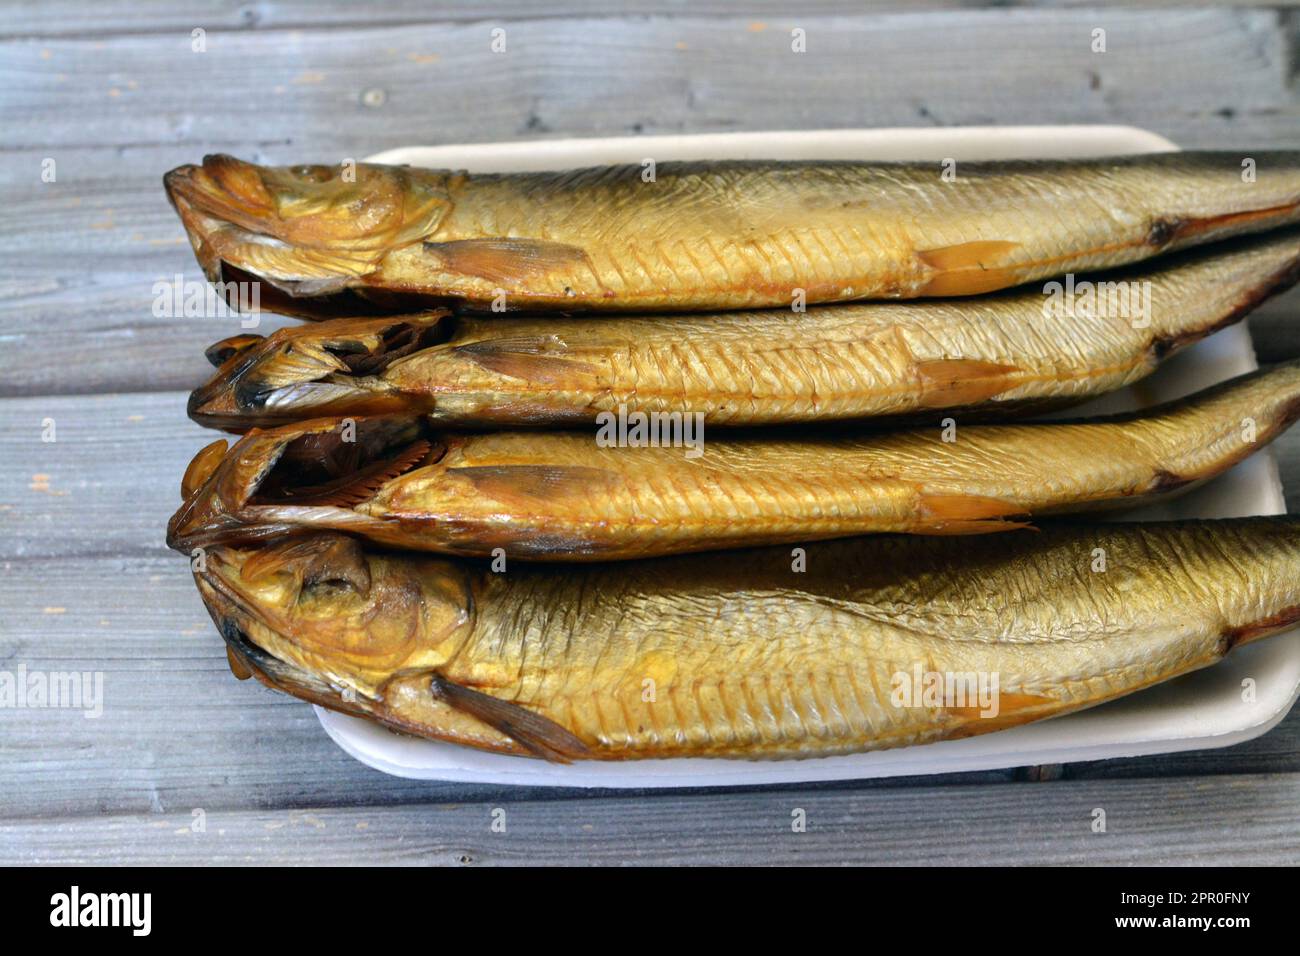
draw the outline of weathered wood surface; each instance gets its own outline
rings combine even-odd
[[[1083,9],[1192,6],[1184,0],[1000,0],[994,5],[977,0],[802,0],[797,5],[784,0],[626,0],[614,5],[605,0],[460,0],[431,4],[424,0],[389,0],[381,5],[358,4],[350,0],[134,0],[129,5],[88,4],[82,0],[44,0],[39,4],[17,5],[0,26],[0,38],[66,36],[96,36],[127,33],[188,32],[196,27],[231,31],[276,29],[349,28],[365,25],[472,22],[507,22],[520,19],[683,17],[743,15],[747,23],[764,23],[764,18],[798,16],[900,12],[939,12],[987,6],[1062,9]],[[1284,8],[1293,5],[1286,0],[1271,3],[1254,0],[1228,0],[1215,5],[1222,8],[1253,7]]]
[[[1264,737],[1230,749],[1071,765],[1042,776],[1023,770],[724,793],[600,794],[410,782],[384,776],[349,759],[324,736],[308,706],[233,678],[182,560],[161,543],[185,462],[210,437],[184,418],[184,393],[207,373],[201,347],[238,329],[238,320],[154,318],[154,282],[199,274],[159,184],[163,171],[217,149],[264,161],[334,160],[404,144],[594,135],[859,126],[1090,122],[1144,125],[1189,147],[1300,148],[1300,14],[1273,5],[1099,10],[1069,3],[981,10],[823,0],[800,5],[758,0],[736,15],[720,0],[619,6],[576,0],[516,0],[493,4],[385,4],[147,0],[131,4],[10,4],[0,25],[0,203],[0,582],[0,668],[91,669],[104,673],[104,715],[91,720],[69,710],[0,710],[0,862],[693,862],[1293,862],[1300,858],[1294,809],[1300,792],[1300,711]],[[1300,293],[1268,303],[1251,321],[1262,360],[1300,357]],[[1300,510],[1300,431],[1276,443],[1290,510]],[[792,25],[808,30],[808,54],[788,52]],[[489,29],[507,27],[508,54],[489,52]],[[808,833],[790,834],[791,808],[808,810]],[[507,834],[490,833],[489,812],[507,807]],[[1092,808],[1108,810],[1108,834],[1090,832]],[[1108,53],[1090,51],[1093,28],[1107,29]],[[191,52],[193,28],[206,29],[207,52]],[[193,810],[207,812],[207,833],[189,831]],[[57,162],[56,182],[40,181],[45,158]],[[40,440],[49,418],[57,441]]]
[[[440,865],[446,866],[567,863],[673,865],[704,859],[728,864],[863,864],[933,866],[1079,864],[1264,865],[1293,863],[1300,851],[1294,808],[1300,797],[1300,773],[1194,779],[1095,781],[876,790],[867,795],[853,790],[779,791],[567,800],[289,810],[204,811],[202,832],[195,832],[193,810],[150,815],[0,821],[0,864],[104,862],[198,864],[293,863]],[[1105,812],[1105,832],[1092,831],[1097,809]],[[795,833],[792,823],[800,810],[807,830]],[[505,832],[493,832],[494,813]]]

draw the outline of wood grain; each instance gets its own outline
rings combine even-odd
[[[193,832],[191,813],[0,821],[0,864],[166,863],[171,864],[378,864],[468,866],[553,863],[671,865],[706,862],[736,865],[854,864],[936,866],[1077,864],[1088,865],[1289,865],[1300,859],[1300,832],[1294,825],[1294,805],[1300,798],[1300,775],[1291,773],[1198,779],[1054,782],[1041,784],[880,789],[869,795],[842,790],[640,796],[636,799],[494,802],[289,810],[207,811],[202,832]],[[1105,812],[1105,832],[1092,832],[1097,809]],[[803,810],[806,832],[793,832],[792,821]],[[493,820],[504,821],[504,833],[491,830]]]
[[[277,29],[346,28],[382,24],[408,24],[429,22],[506,21],[526,19],[675,17],[736,15],[737,4],[724,0],[622,0],[616,7],[604,0],[473,0],[441,2],[434,7],[420,0],[389,0],[381,5],[362,5],[346,0],[136,0],[119,8],[76,0],[45,0],[39,5],[21,5],[0,26],[0,37],[106,36],[110,34],[188,32],[195,27],[227,31]],[[989,6],[980,0],[803,0],[796,6],[801,16],[921,11],[930,14]],[[1189,6],[1184,0],[1002,0],[996,6],[1060,9],[1072,8]],[[765,18],[787,16],[793,7],[789,0],[746,0],[742,7],[750,22],[761,23]],[[1215,5],[1226,8],[1245,7],[1286,8],[1286,1],[1228,0]]]

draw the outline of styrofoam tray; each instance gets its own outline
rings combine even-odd
[[[1233,744],[1261,735],[1284,717],[1300,692],[1300,631],[1241,648],[1218,665],[1085,712],[977,737],[882,752],[793,761],[764,762],[698,758],[609,763],[590,761],[564,766],[399,735],[365,721],[316,708],[325,731],[349,754],[377,769],[404,777],[501,784],[610,788],[708,786],[802,782],[962,771],[1151,754]],[[566,168],[643,160],[751,158],[921,160],[1091,156],[1176,150],[1166,139],[1134,127],[1063,127],[850,130],[643,137],[402,148],[370,157],[375,161],[486,172]],[[1256,368],[1252,345],[1244,324],[1223,330],[1177,356],[1144,382],[1076,409],[1071,414],[1132,409],[1175,398]],[[1285,504],[1272,452],[1266,448],[1218,479],[1177,500],[1125,515],[1154,518],[1238,516],[1285,513]],[[1242,701],[1242,683],[1249,677],[1255,681],[1255,701]]]

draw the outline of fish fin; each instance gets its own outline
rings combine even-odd
[[[970,359],[945,359],[917,363],[914,368],[922,386],[921,405],[928,408],[950,407],[978,403],[1013,387],[1011,374],[1020,370],[1015,366]]]
[[[305,587],[327,582],[346,585],[364,597],[369,593],[371,581],[368,563],[363,550],[356,540],[341,534],[323,533],[303,539],[292,539],[265,547],[247,558],[240,570],[241,577],[250,583],[274,574],[286,572],[297,576]]]
[[[563,345],[556,336],[536,336],[474,342],[456,348],[456,352],[469,355],[478,365],[490,371],[516,379],[552,385],[572,385],[578,376],[595,374],[600,370],[594,365],[546,352],[561,350]]]
[[[1226,628],[1222,640],[1223,654],[1240,644],[1248,643],[1293,627],[1300,623],[1300,605],[1292,605],[1272,615],[1238,626]]]
[[[571,732],[552,720],[516,704],[464,687],[435,674],[431,679],[431,691],[436,698],[496,729],[536,756],[553,762],[564,763],[591,756],[590,748]]]
[[[1008,728],[1036,719],[1040,716],[1037,712],[1042,706],[1062,703],[1054,698],[1032,694],[999,692],[997,713],[989,716],[984,716],[985,709],[978,705],[965,707],[944,707],[946,713],[969,723],[949,736],[949,738],[968,736],[977,733]]]
[[[1027,515],[1023,505],[992,497],[959,494],[947,495],[921,493],[917,506],[918,524],[911,533],[941,535],[945,534],[956,535],[1021,529],[1031,527],[1028,522],[1007,519]]]
[[[1293,213],[1300,207],[1300,203],[1290,203],[1277,206],[1205,217],[1167,217],[1156,219],[1151,223],[1147,237],[1147,244],[1157,247],[1162,247],[1174,241],[1206,233],[1275,218]]]
[[[443,267],[447,271],[481,278],[513,287],[522,279],[543,275],[551,271],[588,262],[587,253],[582,248],[562,243],[531,239],[494,238],[461,240],[439,243],[425,242],[423,248],[440,259]]]
[[[995,265],[1021,246],[1019,242],[1002,240],[979,240],[916,252],[917,258],[935,272],[921,292],[927,296],[963,296],[983,293],[1015,285],[1022,269],[1022,265],[1002,267]]]
[[[248,406],[257,407],[257,396],[265,396],[266,392],[285,386],[318,380],[336,372],[342,372],[348,369],[347,363],[339,356],[315,343],[300,342],[292,346],[286,346],[264,355],[250,374],[240,380],[237,386],[242,399]]]
[[[607,488],[615,479],[613,473],[602,469],[585,466],[545,465],[502,465],[498,466],[475,466],[448,469],[448,474],[468,480],[478,493],[504,502],[520,497],[547,501],[567,497],[578,497],[585,500]]]
[[[220,367],[233,356],[263,341],[265,337],[257,334],[240,334],[225,338],[208,347],[203,354],[214,367]]]
[[[228,446],[226,439],[219,439],[206,446],[197,453],[186,468],[181,483],[182,500],[187,501],[209,478],[225,456]]]
[[[352,507],[370,498],[387,482],[411,469],[415,464],[427,456],[432,446],[427,440],[419,439],[392,458],[377,462],[334,480],[320,485],[294,489],[292,497],[285,500],[297,505]]]
[[[227,659],[229,667],[233,675],[239,680],[243,681],[252,677],[252,671],[243,660],[239,658],[233,648],[228,644],[226,648]]]

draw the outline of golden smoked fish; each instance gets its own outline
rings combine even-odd
[[[1124,386],[1150,373],[1167,355],[1239,319],[1261,301],[1300,278],[1300,230],[1284,230],[1226,245],[1220,244],[1082,281],[973,299],[819,306],[801,315],[776,310],[672,316],[488,318],[452,315],[445,310],[398,318],[344,318],[225,340],[208,351],[219,371],[190,400],[190,415],[202,424],[238,431],[321,416],[422,412],[432,421],[453,426],[570,425],[593,422],[601,413],[702,413],[708,425],[754,425],[913,415],[949,408],[990,414],[1020,412],[1067,404]]]
[[[1044,278],[1117,266],[1186,246],[1300,221],[1300,155],[1295,152],[1168,153],[1096,159],[957,163],[954,180],[939,163],[789,162],[770,161],[672,162],[541,173],[481,174],[366,164],[263,167],[220,154],[168,172],[164,183],[205,273],[214,281],[263,280],[262,305],[318,318],[369,307],[389,311],[431,299],[515,308],[704,310],[776,306],[861,299],[973,295]]]
[[[255,549],[213,548],[194,572],[202,598],[226,642],[234,671],[323,706],[372,719],[403,732],[494,751],[563,761],[685,757],[782,758],[823,756],[933,742],[994,731],[1087,708],[1212,664],[1235,647],[1291,627],[1300,619],[1300,519],[1285,517],[1190,522],[1046,527],[1038,534],[964,540],[882,536],[808,545],[806,572],[793,571],[790,550],[775,548],[576,568],[524,564],[497,575],[479,562],[383,552],[326,532]]]
[[[184,478],[185,502],[169,523],[168,543],[181,550],[310,530],[348,531],[394,547],[483,556],[502,548],[509,557],[576,561],[635,558],[682,552],[830,538],[870,532],[974,533],[1022,527],[1028,516],[1118,506],[1176,490],[1218,474],[1279,434],[1300,415],[1300,362],[1240,377],[1183,400],[1135,414],[1068,423],[1054,422],[916,429],[860,438],[710,439],[679,418],[681,447],[665,447],[674,433],[658,431],[659,446],[624,447],[652,436],[611,425],[593,433],[556,432],[442,433],[417,416],[316,420],[248,434],[227,452],[222,440],[199,452]]]

